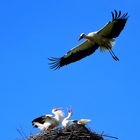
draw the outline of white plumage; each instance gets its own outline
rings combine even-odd
[[[46,130],[44,131],[49,130],[56,128],[61,123],[64,116],[64,112],[60,109],[58,108],[54,108],[56,109],[52,109],[52,113],[56,116],[53,117],[53,115],[49,114],[44,115],[33,120],[32,123],[33,126],[39,128],[41,130]]]

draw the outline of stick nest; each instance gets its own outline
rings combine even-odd
[[[33,135],[28,138],[28,140],[104,140],[102,136],[103,135],[96,134],[98,133],[93,132],[89,129],[83,125],[75,124],[72,125],[65,129],[61,128],[60,128],[53,130],[45,132],[43,132]]]

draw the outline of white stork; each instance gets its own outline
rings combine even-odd
[[[53,129],[57,127],[61,123],[64,116],[64,115],[63,111],[59,108],[55,108],[51,110],[53,111],[51,112],[55,115],[53,118],[53,115],[49,114],[44,115],[33,120],[32,123],[33,126],[39,128],[41,130],[45,131]]]
[[[118,13],[115,9],[113,14],[113,11],[112,14],[112,21],[109,21],[103,28],[96,32],[92,32],[87,35],[83,33],[80,36],[79,40],[81,40],[83,38],[87,39],[86,40],[78,46],[77,46],[69,51],[63,56],[59,58],[53,58],[55,57],[48,58],[50,61],[50,68],[53,69],[57,69],[63,66],[77,61],[95,52],[99,47],[101,51],[103,51],[108,50],[114,60],[118,61],[119,60],[112,50],[112,48],[115,42],[115,38],[119,36],[120,33],[123,29],[127,21],[128,17],[128,13],[126,13],[122,14],[120,10]]]
[[[67,128],[69,125],[70,127],[70,125],[72,121],[68,119],[70,119],[72,115],[72,108],[70,107],[68,111],[68,116],[64,118],[62,122],[62,126],[63,128]]]

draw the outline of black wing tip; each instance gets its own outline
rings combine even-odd
[[[34,120],[36,119],[32,120],[32,125],[33,127],[37,127],[35,124],[36,121]]]
[[[50,68],[51,69],[56,70],[60,68],[62,66],[60,64],[61,58],[58,58],[52,57],[47,59],[51,62],[49,62]]]
[[[113,11],[115,12],[111,12],[112,16],[112,21],[115,20],[119,19],[123,19],[127,20],[128,18],[128,12],[123,14],[122,13],[119,9],[119,11],[115,10]]]
[[[36,122],[32,121],[32,126],[36,128],[38,128],[38,126],[34,123]]]
[[[33,119],[32,124],[34,127],[34,121]]]

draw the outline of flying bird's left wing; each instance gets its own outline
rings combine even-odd
[[[53,69],[57,69],[63,66],[77,61],[87,56],[92,54],[98,47],[98,45],[94,42],[93,42],[86,40],[86,41],[72,49],[63,56],[64,57],[58,58],[47,58],[52,62],[48,63],[50,64],[50,68]]]
[[[115,9],[114,14],[112,11],[112,21],[108,22],[108,24],[104,26],[101,30],[97,31],[97,35],[98,34],[104,37],[109,38],[114,38],[118,37],[120,33],[123,29],[125,25],[128,18],[128,13],[122,14],[120,10],[118,13]]]

